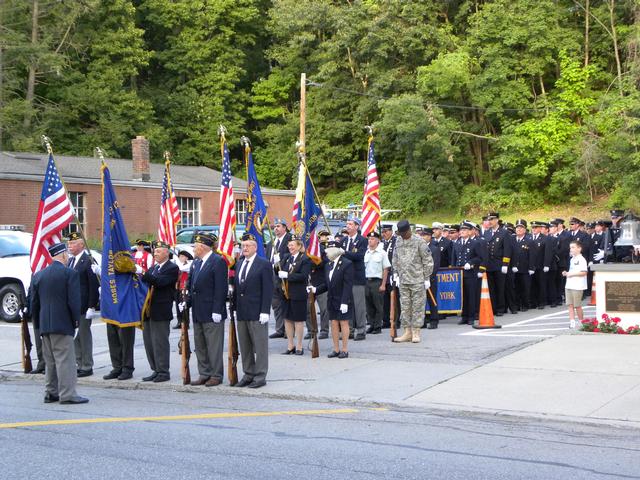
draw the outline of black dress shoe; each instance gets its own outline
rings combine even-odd
[[[173,326],[172,329],[181,329],[181,323],[179,322],[177,322],[176,325]]]
[[[467,324],[467,319],[462,319],[457,322],[458,325],[463,325]]]
[[[348,358],[349,354],[348,352],[341,351],[338,356],[339,360],[340,359]]]
[[[127,380],[133,378],[132,372],[128,371],[124,371],[116,378],[119,380]]]
[[[60,401],[60,404],[81,404],[88,403],[89,399],[84,397],[78,396],[74,396],[69,399]]]
[[[326,332],[320,332],[318,336],[318,339],[327,339],[328,337],[328,333]]]
[[[428,329],[437,329],[438,327],[438,322],[436,321],[434,322],[429,322]]]
[[[528,310],[528,308],[524,307],[522,307],[521,310],[523,312],[527,312]]]
[[[370,332],[367,332],[375,335],[377,334],[381,334],[382,332],[381,328],[377,328],[379,329],[374,329]]]
[[[542,310],[546,307],[542,306],[539,306],[537,308],[540,310]]]
[[[294,355],[300,355],[301,357],[304,353],[304,349],[296,349],[294,353],[296,354]]]
[[[46,393],[44,397],[44,403],[51,403],[58,402],[60,397],[49,393]]]
[[[38,368],[34,369],[30,372],[28,373],[33,374],[44,374],[45,372],[45,368]]]
[[[359,333],[355,335],[354,340],[355,341],[361,341],[366,339],[366,337],[365,333]]]
[[[339,352],[335,351],[333,351],[326,356],[329,358],[335,358],[339,356]]]
[[[170,375],[164,374],[158,374],[153,380],[154,383],[158,383],[165,382],[170,380]]]
[[[307,333],[306,335],[305,333],[304,339],[307,340],[311,339],[312,338],[312,334],[311,333]]]
[[[373,326],[369,326],[366,330],[365,332],[366,334],[370,334],[372,333],[374,329]]]
[[[276,338],[284,338],[284,333],[275,332],[271,334],[270,333],[269,338],[273,339]]]
[[[234,385],[234,387],[240,387],[240,388],[248,386],[253,382],[253,380],[245,379],[244,378]]]
[[[354,339],[354,333],[352,332],[351,331],[348,338],[350,339]]]
[[[496,311],[495,316],[499,317],[503,316],[503,313],[501,312],[497,312]]]
[[[152,381],[159,375],[155,372],[154,372],[150,375],[142,378],[143,383],[144,382]]]
[[[93,374],[93,370],[91,369],[87,370],[78,370],[77,372],[77,376],[78,378],[92,376]]]
[[[112,371],[105,375],[103,377],[104,380],[109,380],[118,378],[121,374],[122,373],[121,371],[113,370]]]
[[[262,381],[255,381],[251,382],[248,386],[248,388],[259,388],[265,386],[267,382],[264,380]]]
[[[291,355],[296,353],[296,349],[295,347],[291,349],[287,349],[284,353],[283,351],[282,355]]]

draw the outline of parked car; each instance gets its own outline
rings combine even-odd
[[[201,225],[182,228],[177,233],[177,242],[176,249],[181,250],[183,249],[191,251],[185,247],[193,244],[196,233],[212,233],[218,236],[219,234],[219,225]],[[239,240],[246,231],[244,225],[236,225],[235,234],[236,240]],[[271,233],[268,228],[263,228],[263,237],[265,244],[270,243]]]
[[[19,311],[25,299],[31,280],[30,253],[32,234],[15,229],[0,229],[0,320],[7,322],[20,322]],[[101,262],[101,253],[91,250],[92,257],[99,263]]]

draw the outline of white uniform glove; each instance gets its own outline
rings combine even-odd
[[[544,268],[543,266],[543,272],[545,273],[549,272],[550,268],[549,270],[549,267],[545,266]]]
[[[136,274],[143,274],[144,272],[144,271],[141,266],[136,264],[135,270],[136,268]]]
[[[519,271],[517,267],[512,267],[512,272],[514,273],[518,273],[518,271]]]
[[[101,266],[95,263],[91,265],[91,269],[94,274],[97,275],[101,275]]]
[[[484,274],[482,272],[478,272],[477,275],[478,278],[481,279],[483,278]]]
[[[228,294],[229,296],[233,295],[234,290],[234,286],[231,284],[229,284],[228,287]]]
[[[502,266],[501,269],[501,273],[503,274],[507,274],[508,272],[508,266]]]
[[[286,271],[280,270],[278,273],[278,277],[281,279],[287,279],[288,277],[288,272]]]
[[[431,284],[430,285],[430,280],[426,280],[424,283],[425,287],[425,289],[429,289]]]
[[[471,269],[471,265],[469,263],[465,263],[463,267],[465,271],[466,270],[470,270]]]
[[[94,313],[95,315],[95,309],[93,308],[88,308],[85,315],[85,318],[90,320],[91,318],[92,320]]]
[[[178,304],[178,308],[179,312],[183,312],[186,307],[186,303],[185,302],[181,302]]]
[[[268,313],[261,313],[259,319],[260,324],[264,324],[268,323],[270,317]]]
[[[342,314],[346,314],[348,311],[348,305],[346,304],[341,304],[340,307],[340,311]]]
[[[594,262],[592,261],[591,260],[588,264],[589,269],[591,266],[593,266]]]
[[[605,253],[603,249],[599,249],[597,253],[593,256],[594,261],[599,261],[604,259]]]
[[[530,276],[534,275],[535,271],[533,270],[528,270],[528,272]]]
[[[275,253],[273,256],[273,262],[275,263],[279,263],[280,261],[280,257],[279,253]]]
[[[315,294],[317,289],[316,287],[309,285],[311,286],[307,286],[306,289],[307,293],[313,293]]]
[[[212,319],[214,323],[220,323],[222,319],[222,315],[218,313],[212,313]]]
[[[399,280],[399,276],[398,274],[394,274],[392,278],[392,283],[399,287],[400,284]]]

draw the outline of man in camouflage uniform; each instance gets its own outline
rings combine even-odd
[[[401,309],[402,310],[401,321],[404,331],[403,335],[394,339],[395,342],[407,342],[420,343],[420,330],[423,324],[426,301],[426,289],[430,287],[430,276],[433,270],[433,259],[427,243],[419,237],[411,232],[408,220],[403,220],[397,223],[398,236],[392,262],[394,269],[395,282],[399,285]]]

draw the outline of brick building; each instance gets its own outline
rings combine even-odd
[[[131,242],[138,236],[155,236],[157,232],[164,165],[149,162],[149,142],[143,137],[138,137],[132,141],[133,160],[119,159],[106,159]],[[48,154],[0,152],[0,224],[15,224],[24,225],[27,231],[31,231],[35,222]],[[182,219],[177,228],[203,224],[217,224],[219,220],[219,201],[221,173],[208,167],[171,165],[172,184],[180,208]],[[87,237],[91,239],[101,239],[102,203],[100,160],[96,158],[55,155],[56,164]],[[268,205],[270,219],[281,217],[290,218],[295,191],[262,188],[262,193]],[[237,224],[244,225],[246,214],[246,181],[233,176],[233,185],[236,202]]]

